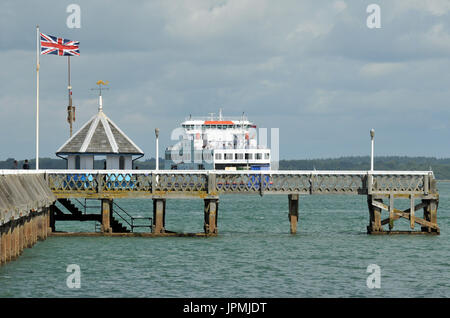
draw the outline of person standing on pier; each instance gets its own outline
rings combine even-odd
[[[18,164],[17,160],[14,160],[13,165],[13,169],[18,169]]]
[[[29,165],[28,160],[27,158],[24,162],[23,167],[21,168],[25,169],[29,169]]]

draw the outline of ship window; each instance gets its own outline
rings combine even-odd
[[[225,158],[223,159],[228,160],[232,160],[233,158],[233,154],[231,153],[227,153],[223,155],[225,155]]]
[[[208,162],[211,161],[212,157],[211,159],[211,153],[207,152],[209,153],[203,153],[203,159]]]
[[[265,159],[269,159],[269,153],[265,153]]]
[[[238,160],[239,160],[243,159],[243,154],[241,153],[236,153],[235,155],[235,159]]]
[[[218,153],[215,154],[215,159],[217,160],[221,160],[222,158],[222,154]]]
[[[251,160],[253,156],[251,155],[253,154],[247,153],[245,155],[245,159],[249,160],[250,159]]]
[[[256,156],[256,160],[258,160],[262,159],[262,154],[261,153],[257,153]]]

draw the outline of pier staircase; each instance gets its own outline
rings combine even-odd
[[[102,217],[100,212],[101,210],[101,205],[95,205],[89,204],[87,199],[83,201],[76,199],[61,198],[57,200],[58,204],[52,205],[53,216],[55,221],[95,221],[95,231],[97,232],[101,230]],[[110,218],[110,225],[113,233],[128,233],[132,232],[137,228],[148,228],[152,231],[152,218],[142,217],[134,217],[121,207],[115,202],[113,202],[112,211]],[[139,224],[139,220],[144,220],[144,225],[141,221]],[[99,200],[90,200],[94,202]]]
[[[82,211],[74,204],[69,200],[71,199],[58,199],[58,202],[62,204],[73,216],[82,216]]]
[[[110,223],[113,233],[129,233],[132,231],[129,229],[116,219],[113,214],[113,216],[110,219]]]

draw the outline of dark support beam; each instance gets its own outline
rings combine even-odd
[[[112,233],[111,223],[112,205],[112,200],[110,199],[101,199],[102,218],[102,222],[101,231],[104,233]]]
[[[160,234],[165,233],[165,217],[166,199],[159,198],[155,198],[154,200],[153,198],[153,230],[152,230],[154,234]]]
[[[217,223],[218,209],[218,201],[220,201],[216,198],[206,198],[208,199],[204,199],[204,228],[205,234],[209,235],[218,233]]]
[[[376,198],[372,195],[368,195],[367,198],[368,205],[370,218],[370,222],[368,228],[367,226],[367,230],[369,234],[383,231],[381,221],[381,208],[378,207],[373,204],[374,201],[377,202],[383,203],[383,200],[379,198]]]
[[[297,230],[298,219],[299,203],[299,194],[290,194],[288,195],[289,205],[289,213],[288,215],[290,223],[290,233],[292,234],[296,234]]]
[[[421,200],[423,201],[421,202],[425,204],[424,208],[424,220],[432,224],[437,226],[437,217],[438,199],[432,199],[430,200]],[[439,233],[439,229],[428,226],[422,226],[421,229],[424,232],[429,232],[427,233],[435,232]]]

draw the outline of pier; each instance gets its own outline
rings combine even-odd
[[[34,172],[35,173],[20,173],[18,174],[0,173],[0,265],[17,258],[25,248],[30,248],[39,240],[45,240],[51,232],[49,225],[50,215],[50,206],[55,202],[56,198],[50,190],[42,174]]]
[[[439,195],[434,174],[429,171],[251,171],[198,170],[194,171],[158,170],[45,170],[34,171],[13,170],[0,171],[1,240],[2,263],[18,256],[23,248],[31,245],[38,239],[44,239],[49,235],[93,235],[128,236],[213,236],[218,234],[219,197],[224,194],[271,195],[286,195],[291,234],[297,233],[302,195],[363,195],[367,197],[369,215],[368,234],[439,234],[440,230],[437,221],[437,214]],[[166,201],[173,199],[204,199],[204,229],[202,233],[183,234],[168,231],[165,221]],[[153,199],[153,209],[146,218],[150,223],[148,232],[133,233],[133,222],[120,223],[114,213],[119,208],[113,201],[119,198]],[[100,233],[57,233],[54,223],[59,220],[96,221],[100,226]],[[79,210],[71,201],[85,199],[98,200],[100,207],[98,213],[88,214]],[[394,229],[395,222],[401,218],[409,221],[410,231],[398,231]],[[403,210],[397,208],[395,203],[401,200],[409,201],[408,208]],[[55,205],[58,200],[71,214],[64,213]]]

